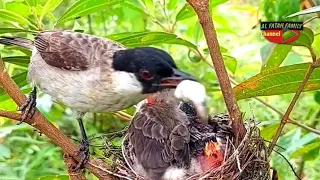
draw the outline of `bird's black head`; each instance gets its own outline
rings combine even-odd
[[[183,72],[178,70],[172,58],[169,54],[162,50],[156,48],[148,47],[140,47],[132,49],[122,50],[115,53],[113,59],[113,68],[118,71],[123,71],[135,74],[138,81],[142,84],[143,88],[143,93],[153,93],[158,91],[164,88],[174,88],[183,80],[189,79],[190,80],[196,80],[189,75]]]

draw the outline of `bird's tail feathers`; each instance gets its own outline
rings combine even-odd
[[[13,45],[25,48],[31,50],[32,50],[33,46],[33,41],[25,38],[18,37],[14,37],[0,36],[0,44],[9,45]]]

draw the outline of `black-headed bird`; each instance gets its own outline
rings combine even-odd
[[[164,88],[175,88],[179,82],[185,79],[194,79],[187,74],[178,70],[171,56],[164,51],[156,48],[148,47],[139,47],[131,49],[127,49],[123,46],[108,39],[82,33],[69,31],[54,31],[44,31],[36,34],[33,41],[28,39],[15,37],[0,37],[0,44],[19,46],[31,50],[32,54],[28,70],[28,80],[33,84],[33,89],[29,96],[28,100],[19,109],[23,112],[22,121],[33,116],[36,104],[36,87],[39,87],[43,92],[48,94],[56,101],[62,103],[67,106],[76,111],[82,137],[78,154],[82,157],[76,169],[78,169],[89,160],[89,145],[82,119],[86,112],[96,113],[99,112],[112,112],[122,110],[131,106],[137,103],[152,93],[154,93]]]

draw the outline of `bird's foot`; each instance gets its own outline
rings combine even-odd
[[[90,153],[89,148],[89,144],[88,140],[86,140],[82,139],[80,143],[80,146],[78,150],[75,155],[80,157],[80,160],[76,166],[76,167],[73,168],[74,171],[76,171],[83,168],[85,164],[89,161]]]
[[[18,125],[25,121],[25,120],[30,119],[32,118],[36,111],[36,89],[34,88],[30,93],[28,98],[27,99],[17,110],[22,112],[22,114],[20,122],[17,123]]]

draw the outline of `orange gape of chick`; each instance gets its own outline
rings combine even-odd
[[[205,145],[204,151],[203,155],[197,156],[197,160],[200,162],[202,169],[202,171],[207,171],[210,169],[219,167],[222,164],[223,160],[223,154],[217,142],[207,142]]]

